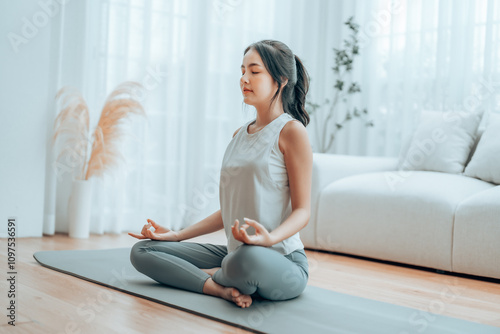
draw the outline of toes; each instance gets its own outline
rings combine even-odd
[[[251,298],[249,296],[244,295],[237,297],[233,298],[234,302],[239,306],[242,308],[245,308],[250,306],[252,302]]]
[[[238,290],[234,288],[233,288],[231,292],[232,296],[235,298],[240,296],[240,294],[239,290]]]
[[[251,296],[242,294],[238,289],[234,288],[231,290],[231,294],[233,302],[238,306],[242,308],[245,308],[250,306],[252,302]]]
[[[240,297],[233,297],[233,302],[238,305],[238,306],[243,307],[244,303],[244,300]]]

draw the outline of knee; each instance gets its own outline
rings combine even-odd
[[[252,264],[253,267],[257,265],[266,259],[266,255],[268,250],[266,247],[253,245],[244,244],[235,252],[238,258]]]
[[[262,251],[265,247],[244,244],[237,249],[228,259],[226,265],[226,270],[228,274],[234,273],[238,275],[248,275],[253,272],[257,270],[265,259],[265,255]]]
[[[280,282],[277,289],[273,290],[274,295],[272,295],[270,299],[279,300],[286,300],[290,299],[295,298],[301,294],[305,289],[307,285],[307,278],[303,275],[294,270],[287,270],[283,272],[280,278]]]
[[[142,261],[141,260],[141,255],[145,253],[146,253],[146,248],[147,250],[149,240],[142,240],[133,245],[130,252],[130,261],[135,268],[140,271],[140,265]]]

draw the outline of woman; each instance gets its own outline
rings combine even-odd
[[[305,289],[308,278],[308,264],[303,245],[299,237],[299,231],[307,225],[310,215],[310,197],[312,166],[312,152],[306,129],[309,118],[304,106],[309,84],[308,74],[299,58],[283,43],[271,40],[264,40],[252,44],[245,49],[241,71],[240,87],[246,104],[253,105],[257,111],[256,119],[236,130],[223,158],[220,182],[220,210],[199,222],[180,231],[173,231],[161,226],[149,219],[140,234],[128,233],[139,239],[152,239],[138,242],[131,250],[131,261],[137,270],[161,283],[195,292],[221,297],[243,308],[251,306],[253,296],[274,300],[284,300],[297,297]],[[217,231],[224,228],[228,241],[228,246],[180,241]]]

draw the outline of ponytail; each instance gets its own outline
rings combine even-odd
[[[290,114],[296,119],[303,123],[305,127],[309,124],[310,118],[305,108],[305,103],[306,97],[309,87],[309,83],[310,79],[308,74],[303,64],[299,57],[295,55],[296,70],[297,76],[297,80],[294,87],[294,100],[289,111]]]

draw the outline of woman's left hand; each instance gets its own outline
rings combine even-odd
[[[240,241],[246,244],[257,245],[267,247],[273,246],[271,235],[263,225],[252,219],[244,218],[246,223],[239,227],[239,222],[237,218],[232,228],[232,232],[235,239]],[[247,235],[246,229],[250,226],[254,227],[256,231],[254,235]]]

